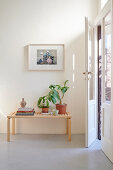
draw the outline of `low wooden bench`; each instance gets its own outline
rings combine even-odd
[[[68,136],[68,140],[71,141],[71,115],[72,114],[68,113],[61,115],[53,116],[55,115],[44,115],[39,112],[36,113],[32,116],[18,116],[17,117],[16,112],[12,113],[7,116],[7,141],[10,142],[10,119],[12,119],[12,135],[15,135],[15,119],[20,118],[40,118],[49,119],[47,118],[52,119],[66,119],[67,121],[67,127],[66,132]]]

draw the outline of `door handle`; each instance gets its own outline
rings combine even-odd
[[[88,72],[88,74],[95,74],[92,72]]]
[[[92,72],[88,72],[88,76],[90,74],[95,74]],[[84,76],[87,72],[83,72]]]
[[[83,72],[84,76],[86,73],[87,72]]]

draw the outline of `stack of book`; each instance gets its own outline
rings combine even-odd
[[[33,108],[19,108],[16,113],[17,116],[21,116],[19,115],[24,116],[30,116],[34,115],[35,112]]]

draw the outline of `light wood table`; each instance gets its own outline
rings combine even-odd
[[[18,116],[17,117],[16,112],[12,113],[7,116],[7,141],[10,142],[10,119],[12,119],[12,135],[15,135],[15,119],[20,118],[36,118],[34,119],[38,118],[42,118],[49,119],[47,118],[52,119],[66,119],[67,123],[67,125],[66,132],[68,136],[68,140],[71,141],[71,115],[72,114],[68,113],[61,115],[56,116],[52,115],[44,115],[39,112],[34,114],[33,116]]]

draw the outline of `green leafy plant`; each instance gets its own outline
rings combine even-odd
[[[58,85],[50,85],[49,88],[51,90],[48,95],[48,97],[49,101],[53,103],[54,104],[56,104],[58,101],[59,104],[63,104],[62,100],[63,100],[65,94],[69,88],[67,85],[67,84],[69,81],[70,80],[66,80],[63,85],[64,86]]]
[[[37,106],[40,108],[49,108],[49,102],[48,95],[46,96],[41,97],[38,99]]]

